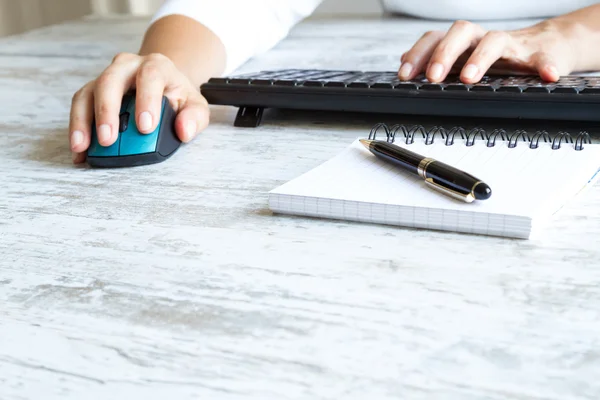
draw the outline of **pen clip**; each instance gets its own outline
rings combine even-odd
[[[474,202],[475,198],[472,193],[465,194],[453,190],[437,183],[431,178],[425,179],[425,183],[429,186],[449,196],[462,201],[469,203]]]

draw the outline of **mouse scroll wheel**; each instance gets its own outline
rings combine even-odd
[[[119,128],[119,133],[121,133],[127,130],[128,128],[130,113],[126,112],[120,115]]]

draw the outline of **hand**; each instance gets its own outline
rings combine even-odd
[[[99,143],[103,146],[111,146],[118,139],[119,114],[123,96],[131,88],[136,88],[136,124],[140,132],[147,134],[153,132],[158,125],[162,104],[162,95],[166,96],[178,115],[175,122],[175,129],[178,136],[183,142],[188,142],[207,126],[209,121],[209,110],[207,101],[201,95],[199,91],[190,81],[167,57],[159,54],[145,56],[123,53],[116,56],[110,66],[96,79],[87,84],[75,94],[72,101],[69,132],[71,149],[73,153],[73,163],[84,163],[91,138],[91,126],[95,115],[96,126]]]
[[[539,74],[541,78],[547,81],[557,81],[561,75],[567,75],[573,71],[578,59],[570,28],[567,24],[548,20],[534,26],[514,31],[487,31],[477,24],[465,21],[456,21],[447,33],[436,31],[428,32],[420,38],[412,48],[402,56],[399,76],[400,80],[409,80],[424,72],[430,82],[442,82],[449,73],[460,73],[460,80],[465,83],[476,83],[487,73],[522,74]]]

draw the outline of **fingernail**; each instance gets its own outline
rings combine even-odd
[[[560,77],[557,69],[553,66],[550,66],[547,68],[550,73],[555,77]]]
[[[83,134],[82,132],[77,130],[72,133],[71,141],[71,145],[73,148],[79,146],[83,141]]]
[[[102,143],[106,143],[110,141],[112,133],[111,131],[111,127],[107,124],[103,124],[97,128],[98,141],[102,144]]]
[[[194,137],[195,133],[196,135],[197,125],[195,121],[189,121],[186,125],[186,131],[185,129],[186,139],[189,140]]]
[[[400,77],[404,79],[408,79],[413,69],[413,66],[409,63],[406,63],[402,64],[400,69],[399,72]]]
[[[440,80],[444,69],[443,65],[439,63],[435,63],[431,65],[429,72],[429,77],[433,80]]]
[[[139,118],[140,120],[140,130],[146,132],[150,131],[152,128],[153,119],[151,114],[148,112],[144,112],[142,113],[141,113]]]
[[[463,77],[470,80],[475,78],[479,71],[478,67],[473,64],[469,64],[464,68],[463,73]]]

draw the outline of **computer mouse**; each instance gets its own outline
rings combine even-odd
[[[123,97],[120,111],[118,139],[112,146],[104,147],[98,143],[95,121],[92,125],[92,133],[90,146],[87,152],[87,163],[93,167],[131,167],[159,163],[169,158],[179,149],[181,142],[176,134],[174,125],[176,114],[166,97],[163,96],[161,116],[155,132],[144,134],[139,132],[136,125],[135,112],[136,99],[135,92],[130,92]]]

